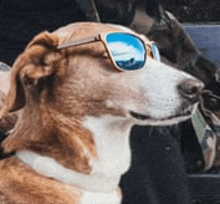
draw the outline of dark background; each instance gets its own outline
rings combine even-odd
[[[52,31],[59,27],[75,21],[81,21],[85,20],[84,14],[80,10],[77,4],[72,0],[61,0],[63,1],[50,0],[0,0],[0,60],[9,64],[12,65],[15,59],[20,52],[22,52],[27,43],[38,33],[44,30]],[[215,21],[220,21],[220,0],[160,0],[164,8],[170,11],[177,17],[180,22],[191,22],[193,23]]]
[[[190,22],[194,23],[203,22],[216,21],[220,21],[220,1],[218,0],[161,0],[163,7],[170,11],[177,17],[180,22]]]

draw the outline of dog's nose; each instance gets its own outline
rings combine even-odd
[[[196,79],[189,79],[185,81],[178,85],[178,90],[181,96],[188,99],[193,100],[198,100],[198,96],[200,95],[203,88],[204,88],[204,84],[200,81]]]

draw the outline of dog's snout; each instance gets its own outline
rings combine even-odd
[[[178,90],[181,96],[188,99],[194,100],[198,100],[198,97],[204,87],[204,84],[200,81],[196,79],[190,79],[188,80],[187,80],[178,85]]]

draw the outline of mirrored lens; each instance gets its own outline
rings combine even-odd
[[[152,51],[154,59],[158,61],[160,61],[160,55],[159,50],[156,43],[154,41],[151,46]]]
[[[121,68],[119,69],[128,70],[136,70],[141,68],[144,66],[146,59],[146,51],[144,43],[137,37],[131,34],[123,33],[112,33],[107,35],[106,39],[108,46],[116,64]]]

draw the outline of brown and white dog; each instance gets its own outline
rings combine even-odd
[[[26,204],[33,203],[58,204],[62,203],[101,204],[115,204],[120,203],[121,197],[118,185],[121,176],[129,169],[130,161],[129,132],[132,126],[136,124],[141,125],[170,125],[189,118],[197,105],[198,97],[203,85],[199,80],[181,71],[172,68],[153,59],[149,55],[144,68],[134,71],[118,71],[112,62],[106,55],[106,50],[102,42],[99,42],[61,49],[59,47],[73,41],[107,32],[125,32],[139,35],[127,28],[115,25],[96,23],[75,23],[59,29],[52,33],[44,32],[38,35],[32,40],[24,51],[16,60],[11,71],[10,82],[10,88],[1,112],[1,119],[9,113],[16,112],[19,118],[13,130],[3,142],[2,146],[6,154],[15,153],[0,162],[0,202],[6,204],[13,203]],[[149,39],[145,38],[146,45]]]

